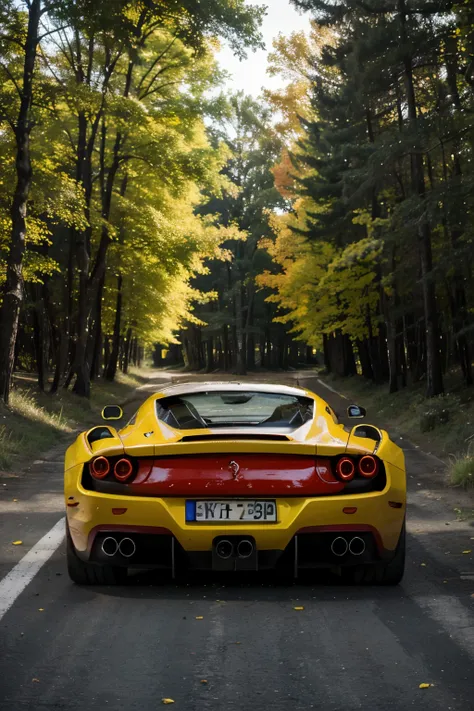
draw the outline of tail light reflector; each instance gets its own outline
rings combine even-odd
[[[355,472],[355,466],[353,461],[347,457],[343,457],[337,462],[336,469],[337,474],[339,478],[343,481],[349,481],[353,479]]]
[[[361,458],[358,465],[359,471],[362,477],[368,478],[372,478],[377,474],[378,470],[378,462],[376,458],[370,455],[366,455]]]
[[[130,460],[123,458],[118,460],[114,468],[114,475],[117,480],[121,482],[125,482],[132,476],[133,472],[133,466]]]
[[[99,456],[92,461],[90,466],[91,472],[94,478],[99,479],[104,479],[110,471],[110,464],[108,460],[103,456]]]

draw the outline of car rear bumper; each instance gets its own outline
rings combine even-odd
[[[73,486],[66,488],[67,518],[72,541],[79,556],[84,560],[105,562],[97,552],[98,544],[106,533],[144,541],[143,550],[134,560],[117,561],[122,564],[153,565],[163,552],[163,557],[174,555],[184,556],[190,561],[210,561],[203,567],[212,567],[216,539],[220,537],[243,537],[251,539],[262,562],[280,556],[298,541],[304,546],[312,545],[314,550],[314,563],[328,564],[325,555],[325,542],[338,534],[345,536],[363,534],[370,537],[365,549],[371,551],[371,559],[391,557],[396,549],[405,516],[405,473],[390,466],[390,474],[384,491],[357,495],[277,498],[278,521],[274,523],[190,523],[185,521],[185,497],[158,498],[110,495],[86,490],[81,485],[79,471]],[[149,550],[149,562],[145,552]]]
[[[253,536],[232,532],[228,535],[221,532],[213,540],[211,550],[186,551],[172,534],[164,529],[154,531],[149,529],[137,527],[111,529],[111,526],[100,526],[91,532],[91,549],[78,554],[83,560],[92,563],[138,568],[162,568],[174,573],[178,570],[255,571],[279,568],[289,569],[296,574],[303,569],[326,568],[374,563],[378,561],[392,559],[394,552],[379,549],[380,538],[377,531],[370,526],[346,527],[337,526],[314,528],[310,531],[303,529],[293,536],[284,549],[261,549]],[[224,555],[220,554],[219,543],[225,543],[228,552]],[[124,555],[121,548],[125,541],[126,546]],[[334,548],[335,541],[339,548]]]

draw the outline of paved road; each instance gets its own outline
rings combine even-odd
[[[113,588],[80,588],[70,583],[65,570],[65,554],[61,544],[0,620],[0,710],[5,711],[100,711],[157,711],[164,698],[174,699],[176,710],[197,711],[306,711],[313,708],[323,711],[404,711],[413,707],[419,711],[474,710],[474,565],[472,556],[461,552],[474,544],[474,529],[469,521],[457,522],[440,495],[439,478],[428,484],[438,462],[409,447],[407,453],[411,484],[408,567],[403,585],[393,589],[343,587],[324,577],[316,584],[302,581],[292,586],[276,586],[264,578],[192,578],[177,585],[150,573],[137,576],[128,586]],[[6,576],[15,564],[62,517],[61,482],[62,451],[58,448],[32,466],[29,474],[1,480],[0,525],[0,577]],[[313,386],[341,411],[344,401],[313,378],[309,384],[300,377],[300,383]],[[23,539],[23,546],[11,546],[14,539]],[[434,685],[420,690],[420,682]]]

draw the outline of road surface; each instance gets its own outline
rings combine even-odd
[[[62,531],[62,446],[32,463],[28,472],[0,479],[0,615],[0,707],[1,711],[157,711],[166,699],[173,699],[176,711],[307,711],[314,708],[323,711],[407,711],[472,711],[474,702],[474,558],[463,550],[474,549],[473,520],[457,521],[434,473],[441,463],[407,444],[410,493],[407,573],[402,585],[396,588],[344,587],[327,578],[285,586],[261,577],[194,577],[176,584],[150,573],[137,575],[126,587],[77,587],[67,579]],[[339,412],[345,405],[344,400],[313,377],[300,373],[290,377],[322,394]],[[148,392],[146,387],[136,397],[143,399]],[[23,540],[22,546],[12,546],[13,540]]]

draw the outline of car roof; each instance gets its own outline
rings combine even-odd
[[[159,393],[154,394],[156,398],[195,393],[224,391],[229,392],[239,392],[239,391],[268,393],[295,396],[313,397],[310,392],[302,388],[292,387],[285,385],[263,383],[233,382],[225,381],[219,382],[214,381],[210,382],[186,382],[162,388]]]

